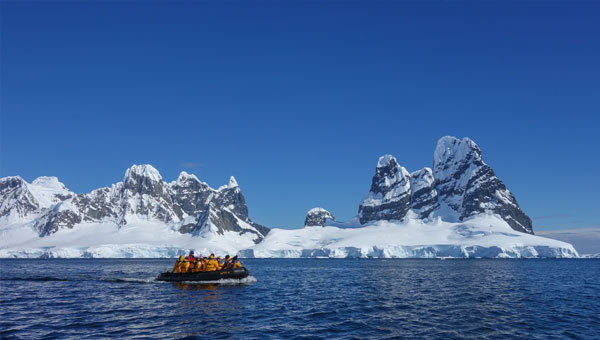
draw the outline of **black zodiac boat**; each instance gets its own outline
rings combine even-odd
[[[214,281],[222,279],[242,279],[248,276],[249,274],[248,270],[244,267],[239,268],[235,268],[215,271],[207,272],[185,273],[177,273],[165,272],[160,274],[157,278],[158,281],[180,282],[187,281]]]

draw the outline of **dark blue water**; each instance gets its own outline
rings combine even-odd
[[[313,339],[349,338],[484,339],[600,339],[600,260],[358,260],[308,259],[288,260],[254,259],[243,261],[253,278],[241,284],[178,284],[157,282],[152,280],[159,272],[171,267],[171,260],[0,260],[0,337],[4,339],[162,338]]]

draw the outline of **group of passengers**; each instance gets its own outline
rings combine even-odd
[[[221,257],[215,257],[214,253],[211,253],[209,257],[204,257],[201,255],[197,257],[194,256],[194,251],[190,251],[188,256],[181,255],[176,262],[171,272],[174,273],[188,273],[207,272],[242,267],[241,263],[236,255],[232,258],[227,254],[223,260]]]

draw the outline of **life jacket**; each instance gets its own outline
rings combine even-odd
[[[206,264],[205,271],[215,271],[218,269],[218,265],[217,261],[213,258],[214,259],[209,259]]]
[[[227,269],[230,268],[232,263],[231,264],[231,259],[229,259],[225,261],[222,267],[223,269]]]
[[[194,256],[190,254],[187,258],[187,259],[189,262],[193,262],[195,261],[195,257]]]
[[[240,261],[238,261],[240,260],[236,261],[233,267],[234,268],[241,268],[242,266]]]
[[[186,259],[185,258],[182,262],[181,267],[181,273],[187,273],[189,269],[190,266],[190,262]]]

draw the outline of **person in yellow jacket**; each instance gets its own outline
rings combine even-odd
[[[232,261],[233,263],[233,268],[241,268],[242,266],[241,262],[238,260],[237,256],[235,256]]]
[[[207,262],[205,267],[205,271],[216,271],[218,268],[218,263],[215,259],[214,254],[211,254]]]
[[[190,269],[190,263],[187,258],[184,258],[184,259],[181,265],[181,269],[180,273],[188,273]]]
[[[208,259],[209,258],[205,257],[201,259],[201,267],[200,272],[205,272],[207,268]]]
[[[184,257],[182,254],[175,263],[173,268],[171,271],[171,273],[180,273],[181,271],[181,265],[184,259]]]
[[[224,265],[224,262],[222,260],[220,256],[216,258],[217,264],[217,270],[222,270]]]
[[[195,261],[191,261],[190,264],[188,272],[191,273],[195,273],[196,271],[196,263],[197,261],[193,260]]]

